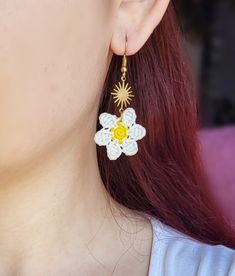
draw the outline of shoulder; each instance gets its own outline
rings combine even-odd
[[[153,231],[153,239],[152,248],[149,271],[149,276],[160,275],[168,276],[181,275],[193,276],[197,275],[210,276],[210,275],[217,276],[235,276],[235,250],[229,248],[222,245],[212,245],[200,242],[184,234],[152,217],[150,219]]]

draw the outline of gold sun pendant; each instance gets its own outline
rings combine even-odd
[[[128,106],[126,105],[130,104],[130,102],[134,96],[132,93],[131,88],[128,83],[125,83],[125,80],[122,80],[122,84],[120,81],[117,86],[117,84],[116,83],[115,87],[111,93],[113,96],[114,102],[117,103],[118,108],[120,105],[120,110],[123,111],[123,108]]]

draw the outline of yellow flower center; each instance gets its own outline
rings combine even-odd
[[[122,121],[118,121],[117,123],[117,127],[116,128],[112,128],[111,131],[112,132],[113,132],[112,140],[117,139],[119,144],[121,144],[123,139],[128,137],[127,133],[128,127],[125,126]]]

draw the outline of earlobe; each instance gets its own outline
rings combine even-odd
[[[117,55],[123,55],[125,48],[125,39],[127,35],[128,45],[126,55],[132,55],[139,51],[145,43],[151,34],[160,22],[164,15],[169,4],[170,0],[145,0],[139,1],[127,0],[123,0],[121,4],[118,8],[116,22],[112,36],[111,43],[111,47],[112,51]]]

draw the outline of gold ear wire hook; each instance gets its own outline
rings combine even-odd
[[[127,64],[127,60],[126,56],[127,50],[127,34],[125,34],[125,48],[122,61],[122,65],[121,69],[122,77],[121,76],[122,81],[125,81],[126,80]]]
[[[126,57],[127,49],[127,34],[125,34],[125,50],[124,54]]]
[[[127,66],[127,60],[126,56],[127,52],[127,35],[125,35],[126,40],[125,41],[125,51],[123,55],[121,67],[121,82],[118,82],[111,93],[111,95],[113,95],[114,102],[117,103],[118,108],[121,115],[121,117],[125,107],[126,109],[127,105],[129,105],[131,101],[134,96],[130,86],[128,82],[126,82]]]

